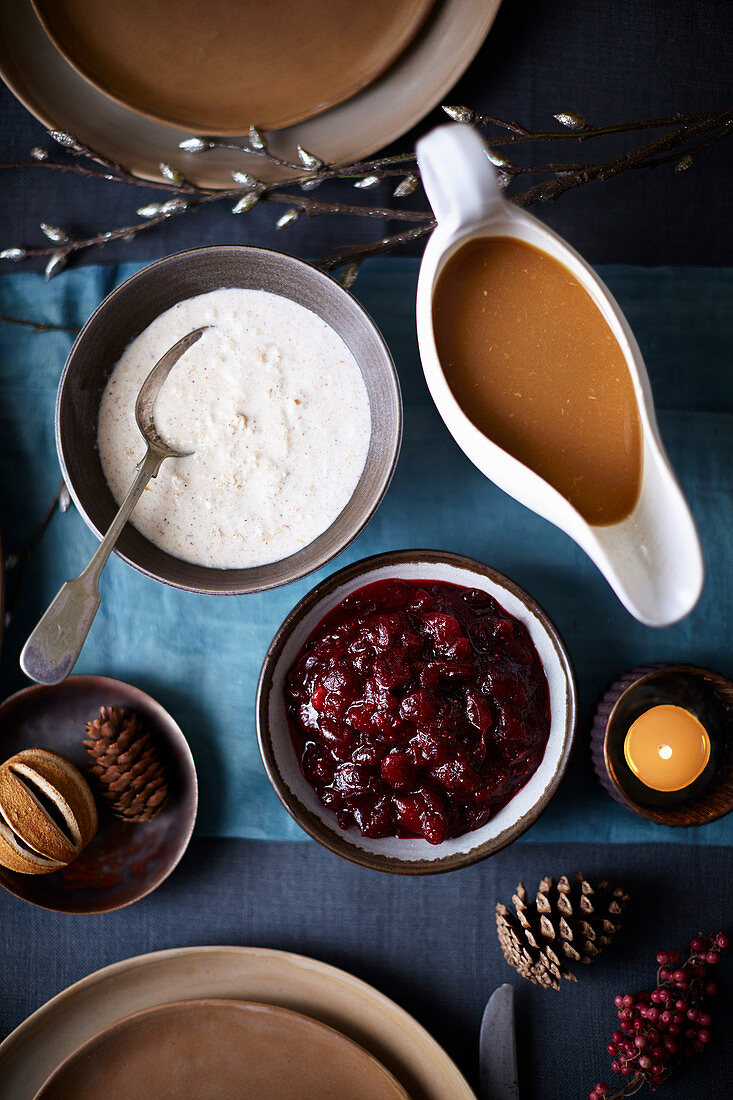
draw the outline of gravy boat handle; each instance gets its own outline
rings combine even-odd
[[[474,128],[468,125],[452,123],[436,128],[416,143],[416,152],[424,188],[441,230],[448,234],[488,221],[503,211],[505,207],[495,169],[489,159],[487,147]]]

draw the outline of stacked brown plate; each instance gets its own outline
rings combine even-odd
[[[288,1059],[300,1065],[302,1074],[320,1074],[319,1088],[336,1075],[342,1095],[348,1079],[348,1094],[383,1100],[475,1100],[474,1093],[447,1054],[414,1019],[375,989],[347,973],[310,958],[262,948],[204,947],[163,951],[114,964],[71,986],[39,1009],[0,1044],[0,1100],[34,1096],[48,1100],[104,1095],[109,1100],[116,1096],[115,1073],[125,1074],[125,1096],[232,1096],[225,1075],[240,1072],[242,1086],[258,1081],[254,1073],[280,1085],[280,1099],[339,1096],[328,1091],[288,1090],[282,1083]],[[147,1085],[168,1066],[167,1090]],[[177,1092],[184,1066],[191,1076],[186,1093]],[[198,1066],[189,1063],[191,1045],[204,1054]],[[267,1096],[258,1083],[247,1094]],[[201,1072],[212,1074],[201,1088]],[[145,1073],[146,1087],[136,1087]],[[222,1088],[215,1092],[217,1074]]]
[[[213,187],[230,186],[232,170],[255,170],[261,178],[273,178],[272,165],[227,149],[196,156],[179,150],[179,142],[199,132],[246,133],[251,122],[270,130],[270,149],[279,156],[293,160],[299,144],[330,162],[349,162],[368,155],[409,129],[444,96],[475,56],[495,16],[500,0],[374,0],[370,4],[276,0],[266,5],[230,0],[176,4],[174,17],[167,3],[100,4],[87,0],[0,0],[0,74],[18,97],[46,127],[65,131],[142,177],[160,178],[159,163],[171,164],[196,183]]]
[[[347,1080],[349,1100],[409,1100],[407,1093],[377,1059],[339,1032],[304,1015],[274,1005],[219,999],[179,1001],[156,1006],[117,1021],[81,1045],[52,1073],[36,1095],[36,1100],[127,1100],[132,1096],[150,1096],[162,1100],[197,1100],[204,1095],[211,1100],[225,1100],[245,1093],[260,1100],[341,1100]]]
[[[173,16],[169,0],[127,0],[122,4],[101,4],[96,0],[31,0],[41,24],[66,60],[96,88],[148,118],[202,134],[245,134],[252,125],[272,131],[305,121],[344,101],[369,84],[393,63],[419,30],[434,0],[370,0],[368,5],[356,0],[272,0],[266,5],[254,0],[177,0]]]

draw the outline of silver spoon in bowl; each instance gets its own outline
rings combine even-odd
[[[114,519],[83,573],[63,585],[27,640],[20,656],[20,666],[27,676],[38,683],[55,684],[65,679],[74,667],[100,604],[99,581],[102,571],[128,519],[149,481],[156,477],[165,458],[184,457],[192,452],[180,452],[167,445],[157,431],[154,416],[154,406],[160,390],[173,367],[187,350],[198,341],[208,326],[203,326],[187,334],[165,353],[153,368],[140,389],[135,406],[136,423],[147,445],[146,453],[136,468],[136,475]]]

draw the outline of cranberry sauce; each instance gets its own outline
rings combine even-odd
[[[550,729],[549,691],[541,661],[525,626],[507,612],[486,592],[442,582],[391,579],[368,584],[351,594],[319,623],[289,671],[285,691],[292,738],[303,772],[325,806],[334,811],[342,830],[355,824],[365,837],[423,837],[434,845],[482,826],[528,781],[542,760]]]

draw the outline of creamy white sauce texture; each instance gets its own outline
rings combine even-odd
[[[221,289],[180,302],[160,316],[126,348],[103,393],[99,416],[98,445],[104,473],[116,501],[123,500],[146,447],[135,423],[134,408],[140,387],[160,356],[188,332],[203,325],[213,326],[182,357],[161,389],[154,412],[159,433],[176,449],[195,452],[182,459],[166,459],[156,479],[150,482],[132,516],[132,524],[155,545],[183,560],[208,567],[243,568],[279,561],[306,546],[331,525],[350,499],[362,473],[370,441],[371,425],[368,395],[357,362],[338,334],[312,311],[283,297],[261,290]]]

